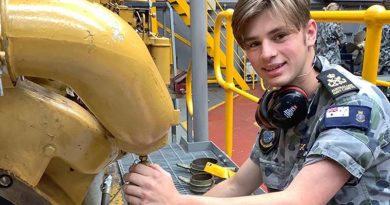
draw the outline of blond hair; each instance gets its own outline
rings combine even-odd
[[[306,28],[308,22],[311,18],[310,13],[310,5],[308,0],[239,0],[236,5],[234,11],[232,19],[232,23],[233,31],[235,37],[238,43],[241,47],[244,47],[245,34],[247,30],[249,24],[251,20],[267,11],[269,11],[285,20],[286,24],[290,24],[298,30],[301,30],[301,28]]]

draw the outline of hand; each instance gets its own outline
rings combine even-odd
[[[146,165],[142,164],[138,164],[130,167],[129,172],[124,178],[125,182],[128,182],[124,186],[125,199],[131,204],[137,205],[156,204],[172,205],[178,202],[178,199],[180,196],[174,185],[171,177],[169,173],[162,169],[159,165],[155,164]]]

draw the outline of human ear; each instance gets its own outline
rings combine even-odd
[[[316,41],[317,33],[317,25],[315,21],[316,20],[310,19],[307,24],[306,35],[306,41],[308,46],[314,46]]]

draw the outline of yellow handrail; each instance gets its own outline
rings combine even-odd
[[[240,63],[239,68],[244,74],[244,78],[245,80],[245,76],[246,64],[239,54],[234,50],[234,54],[238,59],[239,62],[237,63]],[[219,10],[224,11],[223,7],[221,5],[218,1],[219,0],[214,0]],[[254,87],[255,79],[253,78],[254,74],[254,70],[251,71],[252,81],[252,86],[254,90]],[[206,12],[208,17],[210,17],[211,20],[215,27],[215,21],[211,16],[211,15]],[[207,5],[211,8],[212,8],[212,6],[209,1],[206,0]],[[218,13],[213,8],[213,13],[217,15]],[[226,38],[226,37],[223,32],[222,35],[223,36],[225,40]],[[243,49],[240,47],[238,48],[244,53]],[[210,25],[209,27],[214,31],[214,30]],[[236,43],[237,43],[235,40],[233,41]],[[225,46],[223,43],[222,44]]]
[[[215,25],[214,38],[214,69],[217,81],[226,91],[226,97],[225,110],[226,122],[225,126],[226,134],[226,152],[229,157],[232,157],[233,137],[233,91],[241,95],[245,96],[255,102],[258,102],[258,98],[236,87],[233,81],[232,71],[233,67],[233,52],[234,38],[232,33],[231,20],[233,10],[229,9],[222,12],[217,16]],[[225,76],[227,80],[226,81],[222,78],[220,60],[221,57],[220,42],[221,25],[224,17],[226,17],[226,29],[227,37],[226,41],[227,46],[226,53],[226,69]]]
[[[234,49],[234,53],[237,58],[238,56],[238,58],[241,64],[242,63],[244,66],[243,62],[244,64],[244,62],[236,51]],[[212,22],[215,26],[215,21],[210,14],[207,13],[207,17],[209,17]],[[211,31],[215,32],[214,31],[213,27],[208,24],[208,28],[212,29],[211,30]],[[222,35],[224,39],[226,39],[226,35],[225,37],[224,33],[221,33],[221,35]],[[225,45],[222,41],[222,45],[225,46]],[[241,67],[239,68],[242,70],[243,70]],[[242,50],[241,48],[242,52],[245,52]]]
[[[235,85],[231,82],[229,83],[223,79],[221,72],[221,66],[219,61],[221,57],[220,42],[221,24],[224,17],[227,19],[227,42],[231,43],[234,39],[231,29],[231,18],[233,11],[232,9],[229,9],[222,12],[218,15],[216,19],[214,41],[214,59],[215,57],[214,64],[214,69],[217,81],[223,88],[232,90],[233,91],[247,98],[252,101],[257,103],[259,99],[259,98],[253,95],[234,86]],[[232,61],[232,56],[230,56],[226,55],[227,59],[226,61]],[[232,50],[229,46],[227,50]],[[228,53],[232,53],[231,51]],[[227,70],[229,69],[227,66]]]
[[[188,65],[186,79],[186,99],[187,111],[191,117],[192,115],[193,117],[193,108],[192,91],[192,65],[191,61]]]
[[[332,22],[332,21],[348,23],[364,23],[367,25],[367,29],[365,46],[365,50],[371,52],[365,52],[364,55],[362,73],[362,78],[372,83],[379,85],[383,85],[388,86],[389,84],[382,81],[377,81],[377,70],[378,66],[380,49],[382,28],[383,24],[390,23],[390,11],[388,11],[382,6],[378,5],[374,5],[363,11],[312,11],[311,14],[313,18],[320,22]],[[376,69],[368,69],[370,67]]]
[[[192,46],[191,42],[179,34],[177,33],[175,33],[174,36],[183,43],[190,47]],[[164,25],[162,23],[158,22],[157,21],[158,27],[159,27],[164,29]],[[165,27],[165,29],[168,33],[172,33],[171,32],[170,28]]]
[[[232,156],[233,138],[233,91],[256,103],[259,101],[259,98],[244,91],[236,87],[232,81],[231,72],[234,58],[233,57],[233,47],[234,39],[231,24],[232,15],[234,11],[231,9],[219,13],[216,18],[214,32],[214,69],[217,81],[226,91],[226,152],[230,157]],[[365,46],[365,50],[371,51],[364,54],[362,73],[362,78],[372,83],[383,86],[390,87],[390,82],[382,81],[377,79],[377,72],[380,49],[382,26],[386,23],[390,23],[390,11],[386,11],[383,6],[375,5],[370,7],[365,11],[312,11],[311,16],[319,22],[330,22],[332,21],[350,23],[363,23],[367,24],[367,30]],[[226,57],[226,81],[222,78],[220,60],[221,56],[220,41],[220,37],[222,21],[225,17],[226,21],[226,34],[227,38]],[[376,68],[374,69],[369,69],[369,67]]]
[[[193,108],[192,91],[192,66],[191,61],[188,65],[186,79],[186,100],[187,110],[190,116],[193,116]],[[217,80],[211,80],[209,79],[207,80],[208,84],[213,83],[218,83]]]

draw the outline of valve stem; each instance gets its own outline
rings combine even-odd
[[[139,156],[139,158],[140,162],[138,163],[146,164],[150,164],[150,160],[149,162],[148,157],[147,155],[143,156]]]

